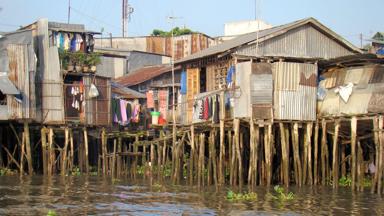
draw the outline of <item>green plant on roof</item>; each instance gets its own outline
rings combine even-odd
[[[277,196],[271,196],[275,199],[277,199],[281,201],[286,201],[293,200],[294,198],[294,194],[292,192],[286,193],[285,194],[284,188],[278,185],[276,185],[275,187],[274,185],[274,190],[277,194]]]

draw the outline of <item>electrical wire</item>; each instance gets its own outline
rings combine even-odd
[[[115,29],[120,31],[122,30],[121,28],[116,26],[112,24],[107,23],[99,19],[84,13],[77,9],[73,7],[71,7],[72,10],[77,13],[90,19],[96,23],[98,22],[103,23],[111,27],[115,28]]]

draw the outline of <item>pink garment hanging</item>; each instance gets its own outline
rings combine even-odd
[[[154,99],[153,94],[154,94],[152,90],[151,90],[146,93],[147,101],[147,108],[154,108]]]
[[[159,92],[158,90],[159,106],[159,111],[161,114],[162,118],[166,120],[167,119],[168,103],[168,91],[166,90],[160,90]]]
[[[120,106],[122,121],[123,123],[127,122],[127,118],[126,107],[128,102],[124,100],[120,100]]]

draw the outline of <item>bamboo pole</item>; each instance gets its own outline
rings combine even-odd
[[[351,186],[352,190],[355,190],[356,188],[356,147],[357,125],[357,120],[356,116],[353,116],[351,120],[351,172],[352,182]]]
[[[346,177],[346,157],[345,152],[346,146],[344,145],[339,146],[341,147],[341,162],[342,160],[341,169],[341,177]]]
[[[357,171],[358,185],[357,189],[362,192],[364,189],[363,181],[364,177],[364,171],[363,156],[363,152],[360,141],[358,141],[357,144]]]
[[[339,165],[338,160],[339,162],[338,145],[338,140],[340,124],[340,120],[338,118],[335,122],[334,134],[333,139],[333,161],[332,165],[333,177],[333,188],[338,188],[339,172]]]
[[[288,143],[286,141],[285,131],[285,127],[284,123],[279,123],[280,129],[280,133],[282,152],[282,161],[283,177],[283,181],[285,186],[288,187],[289,185],[289,152],[287,148]]]
[[[133,168],[133,175],[134,179],[136,179],[137,169],[137,156],[134,157],[133,165],[132,170]],[[133,148],[134,153],[136,156],[138,152],[138,148],[137,144],[139,140],[139,136],[137,134],[135,137],[135,142]],[[144,155],[143,156],[144,158]]]
[[[248,184],[253,188],[254,184],[255,186],[254,177],[255,172],[254,167],[255,162],[254,153],[255,149],[254,128],[254,123],[252,118],[251,118],[249,123],[250,125],[250,142],[249,140],[250,146],[249,168],[248,173]]]
[[[321,163],[322,181],[322,185],[325,185],[326,183],[326,172],[327,168],[326,168],[328,165],[328,161],[326,160],[327,148],[326,149],[327,143],[327,129],[326,120],[324,119],[322,119],[322,129],[321,146]]]
[[[230,172],[230,185],[233,186],[234,184],[234,177],[235,179],[234,173],[235,155],[234,150],[235,146],[233,142],[232,132],[229,129],[227,136],[228,136],[229,148],[229,154],[230,162],[229,166]]]
[[[204,133],[201,133],[200,135],[199,152],[198,169],[198,187],[203,186],[204,186],[204,153],[204,149],[205,137]]]
[[[122,153],[122,137],[118,137],[118,143],[117,150],[119,154],[118,153],[117,160],[117,169],[116,173],[118,178],[122,177],[121,176],[121,171],[122,171],[121,169],[122,157],[120,153]]]
[[[63,130],[65,130],[64,133],[65,140],[64,141],[64,145],[62,158],[61,169],[61,175],[64,176],[65,176],[67,172],[66,173],[67,157],[67,151],[69,140],[69,129],[67,127]]]
[[[28,166],[28,171],[29,175],[32,175],[33,173],[32,154],[31,149],[30,135],[29,126],[28,122],[24,121],[24,131],[25,139],[26,155]]]
[[[48,166],[47,155],[47,140],[46,129],[44,126],[41,130],[41,140],[42,150],[43,166],[43,174],[46,175],[47,175],[48,171],[47,170]]]

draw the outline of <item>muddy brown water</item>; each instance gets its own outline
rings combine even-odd
[[[53,210],[59,215],[352,215],[384,215],[384,199],[368,192],[358,193],[352,193],[349,188],[342,187],[337,190],[327,187],[306,187],[298,188],[293,186],[288,189],[296,194],[294,200],[284,202],[273,199],[270,194],[274,194],[273,188],[267,188],[260,186],[255,189],[257,200],[253,201],[230,201],[226,200],[227,186],[217,190],[213,187],[206,187],[200,190],[198,188],[184,185],[174,186],[165,182],[161,183],[148,179],[135,181],[128,179],[113,181],[109,178],[85,176],[73,177],[53,177],[49,179],[41,176],[25,177],[21,178],[17,176],[0,176],[0,215],[47,215],[48,210]]]

